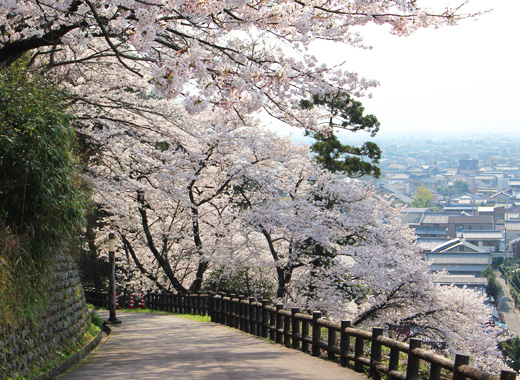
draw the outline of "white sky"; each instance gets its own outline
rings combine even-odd
[[[520,13],[520,0],[471,0],[468,10],[493,8],[492,12],[482,15],[477,21],[465,20],[457,26],[421,30],[406,38],[393,36],[380,27],[364,27],[361,31],[365,38],[365,42],[373,46],[372,50],[321,46],[325,49],[316,49],[316,56],[331,64],[346,61],[345,69],[357,72],[362,76],[380,81],[380,86],[373,90],[373,99],[361,99],[367,112],[376,115],[382,125],[380,136],[411,131],[444,134],[455,132],[469,133],[480,132],[505,133],[520,130],[520,23],[517,18]],[[438,4],[446,0],[429,0]]]

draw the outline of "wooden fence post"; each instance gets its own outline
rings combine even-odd
[[[269,337],[273,342],[276,341],[276,318],[277,314],[275,310],[271,310],[269,313]]]
[[[245,318],[245,308],[242,302],[245,298],[245,296],[244,295],[240,295],[238,298],[238,307],[239,323],[239,327],[241,331],[245,331],[245,327],[246,323]]]
[[[300,321],[297,319],[296,314],[300,312],[300,309],[296,307],[292,307],[294,308],[291,308],[291,314],[292,324],[291,328],[292,332],[292,346],[295,350],[300,348],[301,335],[300,334]]]
[[[291,346],[291,333],[290,335],[291,329],[291,316],[287,315],[285,315],[283,319],[283,328],[284,344],[287,348]]]
[[[244,324],[244,328],[243,332],[250,333],[250,316],[251,318],[250,311],[250,306],[251,304],[249,298],[246,299],[245,295],[242,303],[243,305],[243,314]]]
[[[238,296],[234,294],[230,294],[229,299],[229,304],[227,309],[228,313],[228,320],[227,325],[234,328],[239,328],[239,309]]]
[[[348,361],[347,355],[350,351],[350,336],[347,332],[346,330],[351,326],[351,322],[349,321],[342,320],[341,322],[340,333],[340,363],[343,367],[347,366],[349,359]]]
[[[187,310],[187,314],[195,314],[194,309],[195,309],[194,306],[195,296],[192,294],[188,294],[187,297],[187,306],[188,306]]]
[[[435,363],[431,363],[430,370],[430,375],[429,379],[432,380],[440,380],[441,376],[441,366]]]
[[[470,357],[466,355],[461,355],[457,354],[455,358],[455,362],[453,376],[453,380],[465,380],[466,378],[460,372],[460,367],[464,365],[468,365],[470,360]]]
[[[212,305],[212,312],[214,320],[211,321],[214,321],[216,323],[220,323],[219,308],[219,295],[215,293],[213,293],[211,305]]]
[[[208,295],[207,304],[207,310],[208,314],[210,317],[211,322],[215,322],[215,318],[214,299],[215,294],[212,292],[211,291]]]
[[[169,293],[169,310],[170,312],[174,312],[174,295],[173,293]]]
[[[329,360],[335,360],[336,356],[333,350],[336,345],[336,330],[332,329],[333,328],[328,327],[328,331],[327,350],[327,356]]]
[[[237,298],[236,294],[230,294],[229,299],[230,299],[229,304],[228,310],[229,314],[227,325],[231,327],[236,328],[239,326],[238,317],[238,304],[233,301]]]
[[[262,300],[262,337],[266,339],[269,335],[269,326],[270,328],[269,319],[269,313],[267,309],[265,308],[269,305],[269,300],[263,299],[265,300]]]
[[[178,299],[178,305],[179,313],[183,314],[185,310],[184,309],[184,294],[179,294]]]
[[[320,350],[319,343],[321,339],[321,328],[318,323],[318,321],[321,317],[321,312],[319,311],[314,311],[312,317],[313,315],[312,330],[312,355],[318,357],[320,356]]]
[[[371,353],[370,360],[370,376],[375,379],[379,380],[380,378],[378,371],[376,370],[376,366],[381,362],[382,350],[382,344],[376,340],[378,337],[383,335],[383,328],[373,328],[372,331]]]
[[[249,297],[249,302],[248,306],[249,312],[248,310],[249,322],[249,333],[253,335],[256,335],[256,308],[255,304],[256,300],[254,297]]]
[[[183,314],[187,314],[187,299],[188,295],[183,293],[184,294],[181,294],[179,299],[180,303],[180,313]]]
[[[283,332],[282,334],[283,328],[283,316],[278,312],[283,309],[283,304],[278,303],[276,306],[276,320],[275,325],[276,337],[275,342],[281,344],[283,340]]]
[[[307,339],[309,335],[309,321],[305,319],[306,320],[302,320],[302,334],[301,332],[302,338],[302,352],[309,353],[309,344],[307,340]]]
[[[256,304],[256,313],[255,311],[256,319],[256,333],[259,337],[263,336],[263,306],[261,302],[257,301]]]
[[[391,348],[389,362],[389,372],[396,371],[399,369],[399,362],[400,350],[396,348]],[[389,379],[394,379],[394,376],[393,378],[391,374]],[[433,380],[435,379],[430,379]]]
[[[205,314],[204,305],[204,301],[203,294],[199,293],[198,292],[196,297],[197,302],[198,314],[200,316],[204,316]]]
[[[361,361],[359,359],[363,356],[364,352],[363,353],[364,347],[364,339],[361,337],[357,336],[355,339],[355,343],[354,362],[354,370],[357,372],[363,372],[363,365]]]
[[[406,376],[406,380],[416,380],[419,376],[419,371],[420,359],[413,353],[413,349],[420,348],[422,343],[420,339],[410,339],[408,357]]]
[[[199,294],[198,292],[194,295],[193,300],[194,298],[194,310],[193,314],[196,315],[202,315],[201,298],[200,292]]]
[[[219,320],[220,324],[226,324],[225,319],[225,311],[224,294],[220,294],[219,296],[218,303],[218,310]]]
[[[228,301],[228,297],[225,297],[223,294],[222,301],[222,318],[221,323],[225,325],[229,326],[229,321],[230,317],[228,314],[230,305]]]
[[[500,380],[516,380],[517,376],[516,377],[516,372],[509,370],[503,370],[501,371]]]

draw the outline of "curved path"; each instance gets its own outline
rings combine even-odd
[[[234,329],[209,322],[203,323],[172,315],[127,313],[118,311],[117,317],[123,324],[113,326],[111,335],[91,356],[76,368],[59,377],[59,380],[116,379],[197,379],[204,380],[253,379],[288,379],[367,380],[365,376],[331,362],[316,358],[304,353],[262,340]],[[107,317],[106,313],[100,312],[103,317]]]
[[[520,326],[519,313],[517,309],[515,309],[513,299],[510,293],[509,285],[506,284],[504,279],[499,272],[494,272],[496,273],[496,277],[504,292],[504,293],[499,299],[498,305],[500,313],[503,313],[506,324],[510,332],[517,336],[520,336]]]

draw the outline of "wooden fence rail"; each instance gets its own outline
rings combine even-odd
[[[275,342],[320,357],[324,357],[338,362],[343,366],[351,365],[355,371],[362,372],[368,369],[371,377],[378,380],[385,374],[390,380],[415,380],[421,378],[420,372],[426,368],[430,380],[452,379],[457,380],[471,379],[476,380],[515,380],[517,374],[513,371],[503,370],[500,376],[487,373],[470,366],[470,357],[463,355],[458,355],[452,360],[421,348],[421,340],[412,338],[408,344],[384,336],[382,328],[373,328],[371,332],[351,327],[351,323],[347,321],[336,323],[323,318],[321,312],[315,311],[310,315],[303,313],[296,307],[286,311],[281,304],[271,305],[268,300],[257,301],[256,299],[237,295],[150,293],[145,295],[146,306],[150,309],[190,314],[209,315],[212,322],[223,324],[263,338],[268,338]],[[108,293],[85,288],[86,302],[106,307],[108,303]]]

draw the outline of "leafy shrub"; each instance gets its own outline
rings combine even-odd
[[[520,337],[515,337],[505,341],[499,343],[499,346],[506,359],[506,363],[515,371],[520,371]]]
[[[91,323],[101,329],[103,328],[104,321],[103,320],[95,311],[92,311],[91,314]]]
[[[67,111],[68,107],[64,94],[40,76],[29,71],[23,64],[0,71],[0,179],[0,217],[13,232],[18,235],[27,234],[33,243],[31,253],[35,259],[51,249],[61,245],[83,224],[87,201],[80,188],[75,132],[70,125],[72,117]]]
[[[488,282],[486,290],[487,295],[494,298],[496,300],[503,292],[503,291],[500,285],[497,280],[494,272],[491,266],[489,266],[486,270],[482,272],[482,275],[487,278]]]
[[[496,257],[492,258],[492,267],[493,269],[497,269],[503,264],[505,260],[504,257]]]
[[[0,70],[0,290],[0,323],[16,322],[17,316],[34,314],[34,308],[45,304],[45,294],[41,291],[47,265],[52,262],[55,254],[71,246],[79,228],[84,225],[84,217],[89,199],[82,190],[78,159],[76,153],[76,135],[71,125],[72,117],[67,111],[68,105],[64,94],[38,74],[30,72],[23,62]]]

